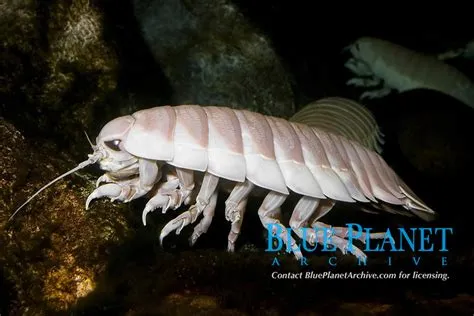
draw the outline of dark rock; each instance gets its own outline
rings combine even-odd
[[[221,105],[240,108],[244,108],[282,117],[290,117],[295,111],[290,79],[272,47],[271,41],[249,23],[234,4],[227,0],[217,0],[209,2],[179,1],[152,1],[134,1],[136,18],[141,26],[143,36],[156,60],[161,66],[170,82],[173,92],[172,102],[178,104],[188,103],[206,105]]]
[[[83,134],[83,130],[90,130],[98,118],[94,116],[97,110],[117,84],[117,58],[113,49],[103,38],[103,13],[89,1],[80,0],[60,1],[17,0],[2,6],[2,12],[0,16],[0,39],[3,45],[0,61],[0,70],[3,74],[0,92],[3,99],[7,100],[0,114],[10,120],[18,128],[28,135],[55,137],[58,142],[75,154],[75,148],[87,149]]]
[[[85,200],[94,187],[94,180],[84,174],[63,180],[43,192],[33,200],[11,221],[6,222],[13,210],[50,179],[72,167],[71,159],[58,151],[54,144],[48,142],[37,144],[29,142],[10,124],[0,117],[0,149],[2,153],[0,160],[0,245],[0,260],[4,277],[10,282],[15,300],[9,303],[9,309],[17,314],[43,315],[67,310],[80,298],[88,295],[96,287],[97,279],[108,264],[108,252],[115,247],[130,234],[123,208],[109,203],[103,203],[93,211],[86,212],[84,206]]]

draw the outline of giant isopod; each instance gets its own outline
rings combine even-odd
[[[358,76],[349,80],[346,84],[362,87],[375,89],[361,94],[360,98],[379,98],[387,95],[394,90],[401,92],[417,89],[430,89],[438,91],[450,96],[474,108],[474,84],[466,75],[456,68],[444,62],[435,56],[427,55],[381,39],[370,37],[363,37],[358,39],[346,48],[352,55],[344,66]]]
[[[320,219],[339,201],[364,204],[372,204],[382,209],[398,208],[397,212],[414,214],[426,220],[432,220],[436,213],[417,197],[377,152],[343,136],[300,123],[249,111],[214,106],[181,105],[177,106],[161,106],[143,110],[111,120],[101,129],[89,158],[42,188],[16,210],[12,216],[35,196],[57,180],[86,166],[96,163],[106,172],[97,180],[97,187],[89,196],[86,202],[86,209],[93,199],[105,197],[118,201],[127,202],[148,195],[152,195],[143,212],[144,225],[147,214],[157,208],[168,209],[191,204],[189,209],[168,223],[160,233],[160,240],[172,231],[178,232],[202,216],[191,237],[192,244],[209,228],[214,214],[220,182],[225,182],[233,184],[225,204],[225,217],[232,224],[228,239],[228,250],[233,251],[241,227],[248,198],[255,189],[265,190],[266,195],[257,213],[264,227],[271,223],[297,258],[303,257],[300,248],[279,219],[280,207],[290,194],[298,194],[300,198],[293,211],[289,225],[297,236],[302,239],[302,228],[311,229],[308,239],[313,245],[324,242],[316,228],[327,227]],[[336,229],[331,242],[343,252],[347,251],[346,231]],[[351,247],[350,251],[357,257],[366,257],[358,247]],[[383,238],[378,234],[373,234],[372,238]]]

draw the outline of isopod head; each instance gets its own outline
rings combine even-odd
[[[94,153],[88,155],[88,159],[82,162],[77,166],[54,179],[34,193],[30,198],[19,207],[15,211],[7,221],[11,221],[16,214],[35,197],[48,187],[65,177],[81,169],[98,162],[101,169],[109,172],[111,177],[118,176],[128,176],[138,172],[138,158],[134,156],[124,149],[124,145],[128,134],[136,119],[131,116],[122,116],[111,121],[104,126],[96,139],[96,145],[91,144]]]
[[[99,165],[101,169],[110,172],[115,172],[124,171],[127,169],[134,168],[137,162],[137,158],[124,149],[124,145],[131,128],[135,120],[132,116],[122,116],[107,123],[102,129],[96,139],[96,145],[93,145],[94,153],[100,153]]]
[[[378,57],[377,50],[377,46],[381,45],[381,41],[377,39],[368,37],[361,37],[348,46],[348,48],[353,57],[359,60],[363,61],[369,65],[372,65]]]

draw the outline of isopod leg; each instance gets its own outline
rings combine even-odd
[[[135,178],[131,179],[118,180],[98,187],[89,195],[86,201],[86,209],[88,209],[90,202],[94,199],[105,197],[124,202],[128,202],[143,196],[152,189],[161,176],[159,168],[156,161],[145,159],[139,159],[139,176]]]
[[[347,238],[349,230],[348,227],[334,227],[319,221],[318,220],[329,212],[334,206],[335,202],[331,200],[324,200],[318,207],[311,219],[311,226],[315,231],[322,230],[327,230],[327,232],[337,237],[343,238]],[[360,236],[356,238],[365,243],[367,237],[371,239],[382,239],[385,237],[385,233],[370,233],[368,237],[365,233],[361,232]]]
[[[372,76],[373,72],[371,68],[368,64],[361,60],[356,58],[349,58],[344,65],[344,66],[355,74],[359,76]]]
[[[235,248],[235,243],[240,233],[240,229],[242,224],[245,211],[247,203],[247,199],[252,190],[254,186],[251,182],[247,180],[246,182],[236,184],[225,203],[226,205],[225,212],[225,216],[227,220],[231,222],[231,229],[228,236],[228,251],[233,252]]]
[[[150,191],[158,180],[161,178],[161,174],[159,168],[155,160],[139,159],[139,179],[138,186],[134,185],[134,186],[136,192],[134,196],[129,200],[135,199],[144,195]]]
[[[315,244],[316,240],[316,235],[314,230],[310,230],[309,233],[304,236],[304,232],[303,228],[306,227],[311,216],[319,205],[320,201],[319,199],[313,198],[307,196],[303,196],[298,202],[293,212],[289,222],[291,229],[297,234],[300,239],[306,239],[302,242],[308,242],[313,245]],[[308,230],[306,228],[306,233]]]
[[[324,245],[324,243],[328,243],[337,247],[345,254],[349,251],[359,258],[365,259],[365,255],[361,250],[354,246],[350,245],[348,241],[333,234],[331,227],[321,227],[318,225],[313,226],[313,229],[309,228],[303,229],[304,226],[307,226],[309,218],[315,213],[318,218],[322,215],[319,214],[326,214],[334,204],[334,201],[329,204],[320,203],[319,199],[303,196],[298,202],[294,210],[290,219],[290,225],[297,235],[301,238],[303,243],[307,243],[314,246],[317,243]]]
[[[367,257],[365,253],[357,247],[347,240],[342,238],[335,235],[329,235],[329,237],[323,237],[323,240],[328,240],[326,241],[325,241],[339,249],[344,255],[348,252],[349,252],[359,259],[365,261]],[[320,235],[319,233],[318,236]]]
[[[199,205],[199,214],[203,212],[203,217],[200,221],[194,228],[193,232],[189,240],[190,246],[194,245],[197,240],[202,234],[206,233],[212,222],[213,217],[215,213],[215,209],[217,204],[218,192],[217,187],[219,178],[209,173],[206,173],[203,179],[200,191],[196,199],[196,205]]]
[[[86,201],[85,208],[87,211],[89,208],[90,202],[95,199],[98,199],[104,197],[108,197],[113,201],[120,196],[123,190],[122,186],[118,184],[114,183],[108,183],[106,184],[101,186],[95,189],[88,197]]]
[[[377,90],[367,91],[361,94],[360,99],[360,100],[367,99],[381,98],[386,96],[391,93],[392,89],[390,87],[386,86],[385,86],[380,89]]]
[[[203,212],[203,217],[200,221],[194,228],[193,232],[189,240],[190,245],[193,246],[197,240],[202,234],[206,233],[212,222],[213,217],[215,213],[215,209],[217,204],[218,192],[219,191],[215,191],[211,197],[208,205],[204,208]]]
[[[232,222],[230,231],[228,237],[228,246],[227,250],[230,252],[234,252],[235,248],[235,244],[240,233],[241,228],[243,221],[244,214],[246,209],[247,202],[248,200],[243,198],[235,208],[234,212],[237,214],[238,219],[233,220]]]
[[[110,183],[114,181],[108,173],[105,173],[99,177],[96,182],[96,188],[100,186],[100,184],[105,183]]]
[[[334,207],[335,203],[335,201],[328,199],[324,199],[326,200],[321,200],[315,212],[313,212],[309,221],[311,223],[311,227],[314,223],[316,223],[318,219],[322,218],[325,215]]]
[[[279,209],[286,199],[288,195],[286,195],[272,191],[268,193],[258,211],[261,222],[266,229],[271,224],[273,224],[272,234],[275,235],[279,232],[279,236],[286,245],[288,249],[289,247],[299,261],[303,256],[299,247],[296,242],[287,231],[286,227],[282,225],[279,219]]]
[[[197,197],[196,198],[196,203],[190,207],[187,211],[183,213],[165,225],[160,235],[160,244],[164,238],[171,232],[176,230],[176,234],[179,234],[183,228],[191,223],[194,223],[199,215],[201,214],[210,203],[211,198],[217,190],[219,178],[209,173],[206,173],[203,179],[201,188]]]
[[[162,213],[166,213],[167,209],[178,209],[183,203],[188,204],[190,195],[194,187],[194,174],[192,170],[176,168],[173,171],[166,169],[166,181],[160,185],[155,195],[148,202],[142,214],[142,220],[144,225],[146,225],[145,219],[147,214],[157,208],[162,208]]]
[[[330,225],[326,224],[322,222],[314,222],[311,226],[315,229],[319,228],[321,230],[326,229],[331,230],[332,228],[332,234],[339,237],[343,238],[347,238],[349,234],[349,232],[352,232],[348,227],[333,227]],[[357,237],[354,239],[357,239],[364,243],[365,243],[367,239],[384,239],[386,235],[386,233],[372,233],[368,234],[363,232],[353,232]]]
[[[157,208],[162,208],[162,212],[165,213],[168,209],[173,207],[177,201],[172,199],[170,193],[178,188],[179,184],[179,180],[176,176],[172,175],[167,175],[167,181],[160,183],[158,188],[155,194],[147,203],[142,213],[142,221],[144,226],[146,226],[146,218],[147,214],[151,212]]]
[[[177,168],[176,169],[177,176],[179,180],[179,185],[180,189],[176,192],[179,196],[179,201],[178,205],[175,209],[179,207],[183,203],[187,206],[190,202],[190,195],[192,192],[195,186],[194,181],[194,172],[195,171],[187,169]]]
[[[373,76],[375,77],[369,78],[371,77],[356,77],[351,79],[346,82],[346,85],[350,85],[358,87],[374,87],[379,85],[383,82],[380,78]]]

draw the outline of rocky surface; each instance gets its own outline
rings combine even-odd
[[[11,315],[45,315],[49,313],[68,310],[82,297],[89,295],[97,287],[98,278],[106,268],[110,251],[129,236],[129,227],[123,207],[103,203],[93,211],[87,213],[84,208],[85,199],[94,186],[94,180],[84,174],[63,180],[46,190],[21,211],[11,222],[7,221],[12,212],[32,194],[49,180],[75,165],[68,156],[57,151],[53,143],[33,143],[27,140],[10,124],[0,117],[0,147],[2,154],[0,158],[0,260],[2,267],[2,274],[10,288],[3,289],[10,292],[11,302],[4,302],[11,310]]]
[[[270,40],[249,21],[240,11],[239,7],[229,0],[217,0],[201,2],[183,0],[177,1],[148,1],[134,1],[134,12],[144,38],[154,58],[162,67],[173,90],[172,102],[176,104],[197,104],[224,105],[236,108],[245,108],[263,113],[287,118],[294,114],[295,108],[290,76],[276,53]]]
[[[97,6],[86,0],[62,1],[13,0],[15,1],[1,1],[0,36],[3,46],[0,67],[2,73],[1,96],[6,101],[3,105],[2,114],[28,135],[41,135],[53,138],[75,156],[75,149],[87,150],[87,144],[83,142],[84,136],[83,131],[96,132],[91,126],[97,124],[97,113],[106,111],[115,116],[119,111],[102,106],[103,110],[99,110],[100,106],[117,85],[118,63],[116,54],[111,45],[105,41],[103,33],[104,16]]]

